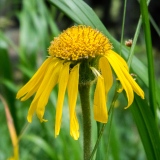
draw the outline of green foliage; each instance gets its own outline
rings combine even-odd
[[[140,0],[141,17],[137,26],[137,30],[131,51],[119,42],[109,33],[96,14],[83,0],[51,0],[48,2],[49,8],[43,0],[22,0],[22,9],[16,12],[19,22],[19,34],[20,40],[18,45],[8,37],[5,31],[0,31],[0,93],[6,100],[8,105],[9,105],[12,116],[15,123],[15,127],[19,136],[20,159],[26,160],[39,159],[53,159],[62,160],[68,158],[69,160],[82,159],[82,133],[79,141],[74,141],[69,134],[69,122],[67,96],[64,105],[62,124],[60,135],[56,138],[54,138],[54,130],[55,108],[57,96],[57,90],[54,90],[51,95],[46,111],[45,116],[49,121],[46,123],[40,123],[35,116],[33,123],[26,125],[26,117],[29,106],[31,102],[31,99],[23,103],[15,100],[16,93],[20,87],[22,85],[34,74],[36,70],[47,56],[47,49],[52,39],[60,33],[56,23],[56,13],[60,10],[72,20],[74,24],[88,25],[98,29],[109,38],[113,45],[116,52],[121,54],[124,59],[128,60],[131,71],[137,75],[137,80],[146,91],[145,100],[143,100],[136,95],[133,105],[127,110],[123,110],[122,107],[115,108],[113,114],[113,120],[108,123],[103,130],[97,153],[93,158],[94,159],[102,160],[108,157],[108,159],[124,160],[131,159],[141,159],[156,160],[160,159],[160,141],[158,123],[159,118],[156,113],[159,109],[160,104],[159,93],[160,87],[158,79],[154,74],[154,58],[152,52],[152,47],[149,24],[149,15],[146,0]],[[2,145],[0,147],[0,159],[6,159],[12,156],[13,149],[7,127],[2,103],[0,101],[0,111],[1,115],[0,122],[1,128],[0,132]],[[137,58],[134,54],[137,40],[140,34],[142,21],[144,30],[145,44],[148,63],[148,67],[144,64],[142,59]],[[9,52],[11,48],[14,51],[17,58],[18,58],[18,62],[12,62]],[[80,121],[81,119],[81,111],[78,102],[77,107],[77,111]],[[123,107],[124,98],[120,96],[118,100]],[[159,29],[154,22],[154,18],[150,18],[158,33]],[[110,99],[108,103],[110,106],[112,99],[112,94],[115,92],[111,90]],[[96,133],[94,133],[93,148],[96,141]],[[93,121],[93,132],[95,132],[97,128]],[[102,126],[103,125],[99,124],[99,132]],[[59,20],[62,24],[63,22],[60,16]],[[82,132],[82,125],[80,125],[80,132]],[[139,46],[141,49],[143,46]]]
[[[135,96],[135,100],[133,105],[131,108],[131,110],[133,114],[135,121],[137,125],[138,130],[142,140],[144,148],[145,148],[146,154],[148,159],[153,160],[157,159],[158,160],[160,156],[159,143],[156,143],[160,141],[159,133],[158,128],[155,122],[155,120],[150,107],[148,105],[146,100],[142,100],[137,96]]]
[[[12,90],[11,87],[12,84],[9,82],[13,82],[13,75],[12,71],[13,73],[11,66],[11,62],[9,57],[7,45],[5,41],[3,40],[3,36],[1,32],[0,33],[0,39],[1,37],[0,44],[0,87],[1,95],[3,92],[3,96],[7,99],[9,107],[13,117],[15,126],[17,130],[18,133],[18,127],[17,123],[18,119],[17,118],[15,110],[14,112],[15,106],[14,104],[15,100],[15,95]]]
[[[140,3],[141,12],[142,16],[143,25],[144,29],[145,37],[146,50],[147,54],[148,65],[149,87],[149,102],[151,107],[152,105],[151,109],[153,113],[153,114],[155,118],[156,112],[156,108],[157,110],[156,104],[156,100],[155,83],[155,77],[154,66],[152,50],[152,44],[151,35],[149,19],[148,9],[146,0],[141,0]]]

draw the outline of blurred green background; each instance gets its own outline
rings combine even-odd
[[[34,118],[31,124],[27,123],[26,117],[32,98],[24,102],[21,102],[15,99],[17,91],[28,81],[45,59],[47,55],[47,49],[50,45],[50,41],[63,30],[75,24],[74,22],[58,9],[52,5],[48,1],[40,0],[0,0],[0,94],[6,101],[10,109],[16,130],[17,134],[21,136],[19,142],[19,155],[21,160],[48,160],[52,159],[57,160],[62,160],[66,159],[73,160],[82,160],[82,137],[81,135],[78,141],[73,140],[69,133],[69,119],[67,97],[64,104],[62,125],[60,135],[56,138],[54,138],[54,125],[57,94],[57,89],[54,89],[50,97],[50,100],[46,108],[45,116],[48,121],[47,123],[40,123],[36,116]],[[126,110],[123,109],[126,102],[122,94],[117,101],[117,106],[114,112],[110,138],[108,141],[108,136],[109,126],[106,127],[101,142],[101,149],[104,154],[101,158],[104,159],[108,156],[108,160],[146,160],[146,155],[135,123],[129,108]],[[96,13],[113,36],[120,42],[121,36],[121,29],[122,23],[124,2],[121,0],[106,1],[101,0],[97,2],[93,0],[86,0],[86,1]],[[0,160],[5,160],[13,155],[13,148],[7,124],[4,107],[0,100]],[[132,39],[134,35],[140,13],[139,3],[132,0],[127,3],[126,12],[126,20],[124,32],[124,41],[130,38]],[[160,35],[151,24],[152,40],[154,48],[155,67],[157,82],[159,82],[160,76],[160,44],[159,46]],[[137,45],[135,49],[136,56],[147,66],[147,63],[144,40],[142,31],[139,37]],[[160,17],[154,15],[160,7],[160,2],[152,0],[150,7],[150,12],[157,26],[160,26]],[[80,131],[82,136],[82,126],[81,109],[79,101],[78,101],[76,109],[80,124]],[[96,140],[96,123],[93,119],[93,143],[94,144]],[[142,86],[144,90],[146,90],[145,86]],[[110,96],[112,99],[112,90]],[[140,80],[137,82],[141,84]]]

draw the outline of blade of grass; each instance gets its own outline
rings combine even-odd
[[[146,48],[148,64],[148,71],[149,87],[149,96],[150,100],[149,100],[151,108],[152,111],[155,118],[156,118],[156,97],[155,84],[155,80],[154,65],[153,61],[152,46],[151,36],[150,27],[149,18],[147,2],[146,0],[140,0],[140,6],[142,17],[143,26],[144,30],[145,38]]]
[[[121,54],[121,49],[123,44],[124,30],[125,21],[126,11],[127,0],[125,0],[124,3],[123,16],[122,23],[122,27],[121,34],[122,32],[121,37],[121,39],[120,44],[121,42],[120,49],[120,56]]]
[[[131,63],[132,65],[132,61],[134,54],[134,49],[136,45],[137,40],[140,32],[142,22],[142,18],[140,16],[138,23],[135,34],[133,40],[129,55],[127,62],[127,63],[130,69]]]
[[[141,139],[143,143],[144,148],[148,159],[158,159],[160,151],[160,149],[158,149],[160,146],[156,146],[156,141],[159,142],[160,140],[158,132],[158,129],[155,123],[153,115],[149,113],[151,112],[149,107],[146,102],[147,101],[144,101],[137,96],[135,98],[134,104],[135,106],[130,108],[135,119],[136,124],[140,134]],[[138,24],[133,41],[133,43],[130,52],[130,56],[128,60],[128,62],[129,66],[130,66],[133,55],[134,48],[140,31],[140,29],[142,22],[142,17],[140,17]],[[149,120],[148,120],[148,116],[152,118]],[[143,131],[147,131],[145,133],[145,136]],[[154,126],[153,128],[151,127]]]
[[[10,135],[10,137],[12,142],[13,148],[13,152],[15,154],[11,157],[9,158],[11,159],[18,160],[19,158],[19,147],[17,134],[15,128],[13,121],[13,119],[10,112],[8,105],[4,98],[0,95],[0,99],[2,102],[4,106],[5,110],[6,117],[8,128]]]
[[[7,49],[8,47],[5,40],[1,39],[0,44],[0,91],[3,96],[6,99],[9,106],[10,111],[13,119],[17,134],[18,132],[19,134],[18,123],[17,116],[15,106],[15,95],[11,88],[5,86],[4,83],[4,82],[8,81],[13,82],[12,66],[11,63],[9,56],[8,50]],[[0,32],[0,38],[3,38],[4,34],[3,37]]]
[[[146,100],[142,100],[139,96],[135,95],[135,100],[133,104],[130,108],[134,117],[136,124],[140,134],[141,139],[143,143],[143,144],[148,160],[159,160],[160,154],[160,139],[158,129],[155,123],[154,117],[152,113],[151,115],[151,110],[149,106],[148,105]]]
[[[98,148],[97,146],[96,159],[94,160],[102,160],[103,158],[102,159],[103,154],[101,153],[103,153],[102,146],[102,139],[101,137],[99,144]],[[105,128],[105,125],[101,124],[103,123],[97,122],[97,140],[99,138],[101,131],[101,130],[104,125]],[[92,152],[93,156],[94,156],[94,155]],[[103,129],[103,131],[104,131],[104,130]],[[90,159],[91,159],[91,158],[90,157]]]
[[[56,152],[53,152],[53,148],[43,139],[42,138],[35,135],[23,135],[22,138],[24,140],[26,140],[31,142],[35,144],[35,145],[40,147],[41,149],[45,151],[48,156],[52,159],[58,159],[57,154],[56,156]]]
[[[158,35],[160,38],[160,29],[156,23],[151,15],[149,13],[149,17],[150,21]]]

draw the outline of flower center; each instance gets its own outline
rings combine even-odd
[[[49,54],[58,58],[60,58],[68,60],[77,60],[85,58],[85,59],[94,57],[97,55],[104,55],[108,50],[112,49],[112,46],[108,39],[100,32],[99,31],[88,26],[78,25],[80,26],[74,26],[64,31],[57,37],[52,41],[50,46],[49,49]]]

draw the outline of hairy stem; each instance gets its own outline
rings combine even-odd
[[[81,104],[82,109],[83,123],[83,140],[84,160],[89,160],[89,159],[91,152],[91,124],[90,107],[90,102],[89,97],[90,89],[90,85],[79,85],[79,89]]]

